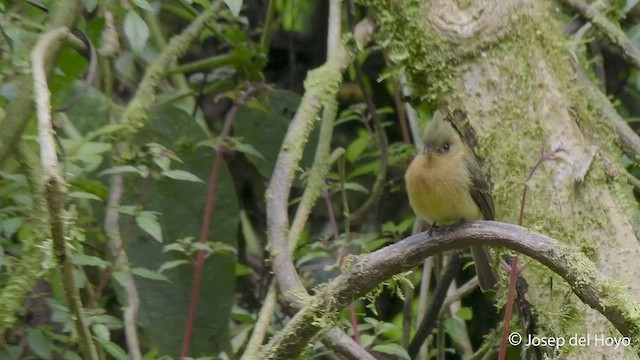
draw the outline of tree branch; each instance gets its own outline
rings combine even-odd
[[[274,271],[279,287],[287,302],[297,309],[304,307],[310,297],[297,275],[290,250],[289,235],[288,202],[293,179],[309,135],[323,105],[331,103],[339,88],[342,78],[342,73],[353,59],[353,54],[341,45],[331,51],[332,57],[320,68],[310,71],[305,82],[306,91],[286,134],[266,193],[268,237]],[[374,359],[340,330],[334,329],[327,333],[332,345],[344,355],[355,359],[359,358]],[[370,41],[374,26],[372,21],[368,19],[360,23],[356,30],[356,41],[362,44]],[[334,7],[338,2],[331,2]],[[360,355],[354,354],[361,351]]]
[[[111,177],[109,190],[108,205],[105,217],[104,228],[110,247],[114,264],[114,270],[123,272],[125,275],[125,284],[124,289],[126,301],[126,305],[123,312],[123,319],[129,358],[131,360],[138,360],[142,359],[136,321],[140,300],[129,262],[121,235],[119,221],[119,213],[118,208],[121,204],[121,200],[124,191],[123,174],[115,174]]]
[[[580,300],[605,316],[625,337],[636,338],[640,333],[640,317],[637,312],[640,305],[613,280],[600,274],[593,263],[585,255],[574,249],[558,244],[556,240],[517,225],[491,221],[477,221],[446,229],[434,230],[432,236],[425,232],[410,237],[372,253],[356,257],[342,275],[336,278],[310,299],[309,304],[297,313],[283,330],[278,333],[263,349],[260,358],[271,359],[294,358],[315,334],[334,320],[337,313],[355,299],[371,291],[379,284],[394,275],[411,269],[416,266],[425,258],[444,251],[464,248],[474,245],[497,246],[505,247],[534,258],[564,279],[571,287]]]
[[[610,21],[593,6],[581,0],[564,0],[564,2],[570,5],[580,13],[584,17],[590,21],[604,33],[612,42],[620,47],[625,57],[633,63],[635,67],[640,68],[640,49],[637,48],[633,42],[617,25]]]
[[[61,27],[43,35],[33,48],[31,54],[37,118],[38,135],[40,146],[40,159],[43,171],[43,179],[45,195],[49,210],[49,219],[55,257],[61,266],[63,285],[69,308],[75,318],[74,320],[84,358],[89,359],[98,359],[97,352],[84,317],[84,311],[78,290],[75,284],[74,266],[67,248],[65,236],[65,222],[63,218],[64,204],[66,193],[66,184],[59,172],[58,161],[54,138],[54,132],[51,119],[51,94],[47,82],[46,59],[50,56],[48,53],[59,48],[58,44],[71,34],[66,27]]]

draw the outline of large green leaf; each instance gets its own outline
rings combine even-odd
[[[285,135],[290,122],[294,115],[301,98],[296,93],[285,90],[275,90],[259,97],[258,102],[239,110],[237,118],[234,124],[234,136],[243,139],[243,142],[249,144],[261,154],[262,158],[247,153],[248,159],[253,163],[264,178],[269,179],[272,172]],[[312,151],[305,151],[301,164],[302,169],[308,168],[312,163],[314,155]],[[315,149],[317,142],[317,129],[311,135],[306,149]]]
[[[166,262],[184,259],[179,252],[162,252],[164,246],[180,238],[190,236],[199,237],[210,175],[215,156],[214,150],[204,147],[196,147],[196,143],[204,140],[206,136],[201,128],[185,113],[173,107],[165,106],[152,110],[152,119],[136,140],[138,144],[153,142],[158,143],[172,150],[184,163],[177,166],[201,179],[207,183],[176,180],[166,177],[151,182],[143,205],[146,211],[159,211],[164,243],[160,244],[147,234],[131,227],[136,233],[136,239],[127,243],[128,254],[133,267],[158,269]],[[135,277],[141,300],[139,321],[152,346],[156,347],[164,354],[177,358],[181,347],[194,270],[191,266],[179,266],[162,272],[172,282],[167,282]],[[202,281],[191,351],[191,356],[209,355],[229,348],[228,324],[235,290],[235,257],[232,253],[222,252],[213,254],[206,261]],[[214,207],[208,240],[221,242],[236,248],[239,212],[233,181],[224,163],[218,181]],[[138,189],[139,177],[132,180],[127,190],[133,201],[143,189]]]

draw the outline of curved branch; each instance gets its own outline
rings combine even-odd
[[[323,105],[330,104],[341,84],[342,74],[353,58],[353,54],[343,46],[339,46],[331,53],[332,57],[321,67],[309,72],[305,84],[306,91],[298,109],[288,128],[266,193],[268,238],[274,271],[279,287],[287,302],[297,309],[303,308],[311,297],[302,284],[295,268],[290,250],[289,238],[291,235],[288,214],[289,197],[294,176],[310,133]],[[326,334],[331,344],[343,354],[356,359],[374,359],[368,354],[344,333],[336,329],[332,329]],[[367,18],[356,27],[355,40],[361,44],[370,41],[374,26],[373,21]],[[339,0],[331,3],[335,7]],[[363,352],[357,356],[355,352]]]
[[[623,336],[634,338],[640,334],[640,317],[636,310],[640,308],[640,304],[608,278],[599,273],[593,263],[588,260],[585,255],[576,250],[560,244],[553,239],[520,226],[492,221],[477,221],[441,230],[434,230],[431,237],[427,232],[417,234],[372,253],[356,257],[342,275],[336,278],[325,286],[312,298],[308,305],[296,314],[282,331],[277,334],[264,348],[260,358],[267,359],[293,358],[300,353],[309,340],[337,313],[355,299],[371,291],[380,283],[394,275],[411,269],[419,264],[425,258],[443,251],[468,247],[472,245],[484,245],[505,247],[534,258],[564,279],[571,287],[580,300],[605,316],[620,332]],[[640,347],[635,350],[640,354]]]
[[[66,194],[66,184],[64,178],[60,175],[51,116],[51,94],[48,86],[46,69],[48,54],[59,49],[59,43],[68,37],[70,33],[66,27],[60,27],[43,35],[31,51],[33,82],[35,96],[38,136],[40,147],[40,158],[43,174],[44,195],[49,209],[49,220],[54,252],[56,258],[60,264],[61,269],[63,286],[68,305],[74,317],[74,322],[84,358],[89,359],[98,359],[97,352],[84,316],[84,311],[79,292],[74,280],[74,266],[67,245],[65,237],[64,202]]]

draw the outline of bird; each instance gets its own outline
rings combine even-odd
[[[451,123],[441,116],[435,116],[425,128],[424,150],[412,160],[405,174],[406,189],[410,205],[416,214],[434,227],[438,227],[477,220],[495,220],[495,209],[491,191],[478,160],[472,150],[466,145],[461,136]],[[492,264],[489,248],[481,246],[471,246],[471,252],[474,260],[480,288],[483,292],[497,289],[497,276]]]

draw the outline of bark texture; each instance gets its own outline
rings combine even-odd
[[[499,221],[517,222],[524,179],[541,154],[561,146],[567,150],[560,160],[546,163],[534,177],[527,201],[524,225],[580,249],[597,263],[601,272],[620,281],[610,289],[628,288],[633,295],[640,298],[640,268],[636,265],[640,252],[635,226],[638,222],[638,214],[631,188],[608,171],[606,163],[620,159],[621,152],[614,132],[576,80],[567,41],[553,16],[558,10],[552,2],[531,0],[423,1],[370,0],[362,2],[374,9],[381,28],[378,41],[388,48],[390,58],[407,74],[416,95],[436,109],[450,114],[459,109],[465,116],[477,137],[479,155],[484,158],[494,183],[493,194]],[[554,275],[533,262],[526,267],[525,276],[530,283],[529,300],[535,303],[542,336],[563,336],[595,334],[619,336],[605,318],[588,308]],[[561,356],[582,359],[637,357],[633,352],[609,347],[566,347],[561,350]],[[612,303],[610,298],[602,298],[603,304]],[[588,170],[583,180],[585,164]]]

